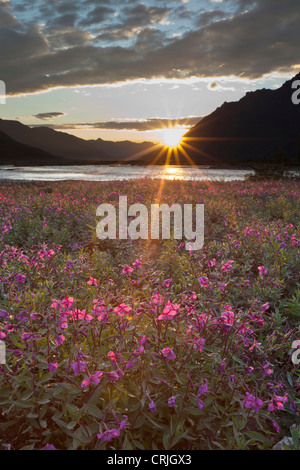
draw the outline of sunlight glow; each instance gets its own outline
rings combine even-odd
[[[181,142],[182,138],[183,135],[187,132],[187,128],[164,128],[166,129],[162,129],[162,143],[166,146],[170,148],[175,148],[179,146]]]

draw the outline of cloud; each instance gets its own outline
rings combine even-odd
[[[154,30],[161,29],[163,23],[167,22],[170,12],[169,8],[122,2],[117,23],[100,29],[95,38],[89,30],[83,30],[77,27],[53,27],[50,23],[50,29],[40,27],[25,23],[21,26],[17,24],[0,28],[0,61],[1,79],[6,82],[8,94],[25,93],[47,90],[54,87],[114,83],[127,80],[159,77],[174,78],[224,76],[234,75],[254,79],[275,71],[290,72],[293,66],[299,62],[300,24],[300,9],[295,8],[295,0],[258,0],[254,1],[238,0],[215,2],[217,12],[220,5],[227,8],[234,3],[236,7],[236,13],[219,21],[212,20],[191,30],[186,31],[179,37],[174,34],[174,27],[168,26],[171,37],[166,35],[167,29],[160,33]],[[124,38],[130,39],[130,43],[126,45],[118,40]],[[46,4],[52,8],[60,3],[51,1]],[[99,3],[87,2],[91,6]],[[3,1],[0,6],[3,10]],[[104,43],[105,38],[109,44]]]
[[[46,120],[55,118],[60,117],[65,115],[65,113],[61,112],[49,112],[47,113],[40,113],[33,116],[34,117],[42,120]]]
[[[96,24],[102,23],[103,22],[111,16],[115,11],[114,9],[104,6],[97,6],[91,10],[88,14],[86,18],[80,22],[81,27],[82,26],[90,26]]]
[[[56,124],[48,125],[46,126],[57,130],[78,129],[94,129],[117,130],[147,131],[162,129],[165,128],[180,126],[190,127],[198,123],[201,117],[189,117],[187,118],[174,119],[158,118],[149,118],[145,120],[130,120],[101,122],[89,123],[65,124]],[[44,113],[47,114],[53,114],[51,113]]]

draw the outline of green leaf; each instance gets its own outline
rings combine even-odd
[[[258,441],[264,443],[270,443],[270,440],[261,434],[255,431],[250,431],[245,434],[253,440]]]
[[[98,419],[102,419],[103,415],[103,412],[96,406],[91,404],[87,404],[86,406],[85,404],[85,409],[89,415]]]

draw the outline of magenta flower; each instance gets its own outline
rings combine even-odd
[[[72,369],[73,369],[75,377],[76,376],[80,374],[80,373],[86,370],[86,362],[76,361],[71,364]]]
[[[176,405],[176,399],[178,395],[177,396],[173,396],[168,399],[168,406],[171,407],[175,407]]]
[[[272,419],[272,424],[276,432],[279,433],[280,432],[280,428],[277,423],[273,420]]]
[[[149,408],[151,412],[155,412],[157,411],[156,406],[154,402],[154,401],[151,400],[149,404]]]
[[[92,384],[97,385],[99,384],[103,375],[103,371],[98,371],[96,372],[88,378],[82,381],[81,386],[83,388],[88,386]]]
[[[122,273],[125,274],[131,274],[134,270],[131,266],[127,266],[123,268]]]
[[[27,276],[20,274],[18,274],[16,277],[16,282],[23,283],[24,285],[26,277]]]
[[[283,410],[284,408],[284,403],[288,402],[288,397],[286,393],[283,397],[274,395],[274,397],[268,406],[268,410],[270,411]]]
[[[208,267],[212,267],[216,266],[216,259],[212,259],[212,260],[208,262]]]
[[[263,305],[262,305],[261,309],[261,313],[262,313],[269,309],[270,307],[269,308],[269,303],[267,302]]]
[[[134,367],[134,361],[129,361],[128,363],[127,361],[125,368],[128,370]]]
[[[157,292],[153,297],[153,303],[158,304],[158,303],[161,304],[163,303],[163,300],[159,292]]]
[[[90,277],[88,282],[87,280],[87,284],[88,284],[92,286],[95,285],[93,286],[97,286],[98,284],[96,279],[92,277]]]
[[[57,335],[55,339],[56,344],[59,346],[65,341],[65,337],[62,335]]]
[[[8,319],[9,317],[9,316],[8,312],[2,309],[0,309],[0,318],[3,318]]]
[[[195,341],[195,347],[197,347],[199,351],[199,352],[203,352],[204,350],[204,348],[206,341],[204,338],[199,338],[198,340],[198,337]]]
[[[270,375],[274,372],[270,369],[269,364],[268,362],[267,364],[266,364],[262,367],[262,371],[261,372],[263,377],[267,377],[265,376]]]
[[[196,400],[197,398],[197,404],[200,410],[201,409],[205,408],[205,407],[204,403],[197,395]]]
[[[209,282],[207,278],[208,277],[201,277],[197,280],[199,281],[201,287],[205,287],[208,288],[209,286]]]
[[[123,303],[122,303],[115,307],[114,309],[114,313],[115,311],[118,316],[123,317],[126,313],[128,316],[132,310],[133,309],[129,306]]]
[[[163,350],[161,351],[164,356],[167,360],[175,360],[177,356],[176,355],[173,351],[172,349],[168,348],[163,348],[165,349],[161,349]]]
[[[21,338],[25,341],[29,340],[32,336],[32,333],[26,333],[26,332],[22,334]]]
[[[172,320],[178,313],[180,307],[181,306],[177,304],[175,305],[168,301],[168,302],[164,309],[162,314],[160,316],[159,314],[158,320]]]
[[[107,376],[110,382],[119,380],[119,375],[117,371],[113,371],[115,372],[107,372]]]
[[[243,401],[243,406],[248,409],[252,409],[258,412],[259,410],[263,405],[263,401],[260,399],[255,397],[248,392],[246,392],[246,397]]]
[[[173,279],[171,278],[167,279],[165,282],[164,280],[163,287],[164,287],[168,288],[170,285]]]
[[[53,446],[54,445],[49,444],[47,445],[46,446],[42,448],[42,450],[53,451],[57,449]]]
[[[141,263],[139,259],[136,259],[133,263],[132,265],[134,269],[138,269],[141,268],[142,264],[141,266]]]
[[[107,355],[112,361],[116,362],[116,356],[114,352],[112,351],[110,351]]]
[[[221,269],[225,271],[226,272],[228,272],[230,268],[231,270],[232,266],[233,262],[234,264],[234,260],[230,260],[222,266]]]
[[[219,289],[223,292],[225,292],[225,289],[228,284],[226,283],[222,283],[219,287]]]
[[[53,362],[48,364],[48,368],[50,372],[51,373],[53,374],[56,369],[57,371],[58,367],[58,362],[56,361],[57,362]]]
[[[203,386],[199,386],[198,395],[197,395],[198,397],[202,395],[203,393],[207,393],[208,389],[208,383],[207,379],[204,380],[205,384]]]
[[[2,340],[6,338],[6,334],[5,333],[0,331],[0,340]]]
[[[67,309],[71,307],[74,301],[74,298],[72,297],[65,297],[67,298],[63,299],[61,303],[62,307]]]
[[[263,266],[259,266],[258,268],[260,276],[262,276],[268,274],[268,270]]]
[[[108,442],[114,439],[119,436],[120,436],[120,431],[117,429],[112,429],[96,435],[99,440],[104,439],[105,442]]]
[[[229,326],[233,325],[234,321],[234,313],[231,311],[221,312],[221,319],[223,323],[227,326]]]

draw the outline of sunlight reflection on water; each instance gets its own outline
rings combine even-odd
[[[141,166],[121,165],[116,166],[108,165],[67,166],[37,167],[11,167],[7,166],[0,166],[0,180],[40,181],[62,181],[66,180],[81,181],[116,181],[141,178],[145,177],[172,180],[176,179],[189,180],[222,180],[226,181],[237,180],[244,180],[247,175],[253,174],[252,170],[232,169],[217,169],[206,167],[197,167],[199,168],[185,166],[179,167],[174,166],[170,167],[152,166],[145,167]]]

